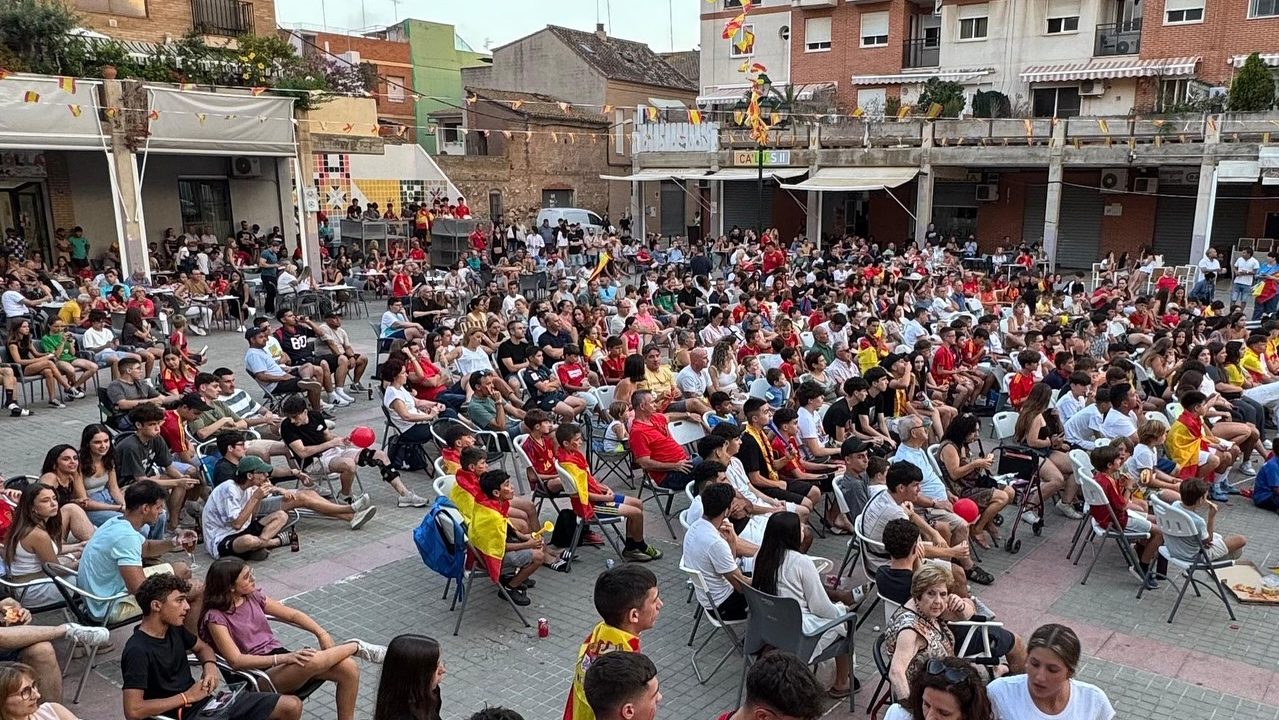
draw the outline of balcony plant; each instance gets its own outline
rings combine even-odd
[[[1232,81],[1228,94],[1227,109],[1233,112],[1263,112],[1273,109],[1275,105],[1275,79],[1271,70],[1261,59],[1259,54],[1255,52],[1249,56]]]
[[[935,77],[931,77],[926,82],[916,104],[916,111],[926,113],[934,103],[940,104],[942,108],[941,117],[956,118],[962,113],[967,104],[962,85],[952,81],[945,81]]]
[[[978,90],[974,96],[972,103],[974,117],[981,118],[1007,118],[1011,116],[1012,110],[1012,104],[1008,97],[999,91],[982,91]]]
[[[85,41],[71,33],[79,26],[80,18],[65,5],[55,0],[8,0],[0,3],[0,61],[0,65],[11,71],[59,75],[64,74],[79,74],[77,46]]]

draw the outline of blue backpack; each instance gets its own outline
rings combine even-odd
[[[467,553],[466,532],[463,518],[453,503],[444,495],[435,499],[429,510],[413,534],[415,544],[425,565],[446,578],[457,581],[456,595],[459,599],[463,591],[462,582]]]

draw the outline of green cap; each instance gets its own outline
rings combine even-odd
[[[254,472],[258,472],[271,473],[273,467],[259,458],[254,456],[245,456],[239,463],[237,467],[237,474],[242,476]]]

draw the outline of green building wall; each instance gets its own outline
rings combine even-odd
[[[417,20],[407,20],[402,24],[410,46],[414,91],[423,96],[416,104],[415,110],[418,142],[431,155],[437,154],[437,136],[426,132],[432,111],[464,107],[461,77],[462,68],[483,65],[490,59],[489,55],[457,48],[455,27],[451,25]]]

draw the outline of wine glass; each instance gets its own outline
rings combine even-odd
[[[187,555],[189,569],[193,572],[198,569],[193,552],[198,541],[198,534],[193,530],[188,528],[179,529],[174,535]]]

